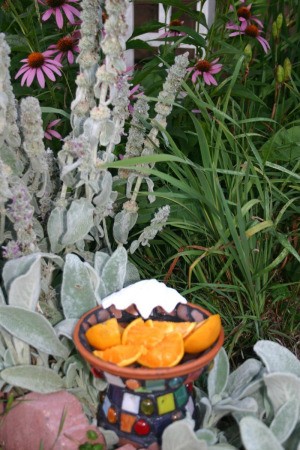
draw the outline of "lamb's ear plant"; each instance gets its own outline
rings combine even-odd
[[[263,340],[257,342],[254,347],[254,351],[260,359],[250,358],[241,364],[237,369],[230,373],[228,356],[223,348],[218,354],[214,361],[214,365],[209,372],[205,386],[196,388],[196,406],[202,418],[200,430],[194,430],[194,421],[189,418],[174,423],[167,428],[163,435],[162,450],[168,450],[174,448],[178,449],[213,450],[221,450],[240,449],[242,444],[245,450],[256,450],[260,448],[267,450],[299,450],[300,422],[300,363],[296,356],[284,347],[275,342]]]
[[[129,81],[123,54],[126,30],[125,14],[127,1],[106,1],[106,11],[109,16],[102,31],[102,21],[95,21],[95,17],[101,17],[101,6],[99,0],[83,0],[80,51],[78,58],[80,70],[76,80],[77,89],[75,98],[71,105],[71,134],[65,138],[62,149],[57,156],[44,146],[40,104],[36,98],[26,97],[17,106],[9,75],[10,51],[3,34],[0,35],[0,240],[3,259],[0,298],[0,388],[6,392],[13,390],[20,394],[29,390],[44,393],[67,389],[77,395],[90,415],[95,415],[97,404],[97,393],[106,386],[103,381],[93,377],[87,365],[75,351],[72,339],[73,326],[83,313],[97,305],[108,295],[140,279],[138,268],[128,259],[128,251],[132,253],[141,245],[147,245],[164,226],[169,214],[169,206],[159,208],[150,223],[131,239],[130,234],[138,218],[138,194],[144,181],[149,192],[149,201],[154,203],[153,182],[143,170],[152,166],[155,161],[153,154],[159,145],[158,135],[166,126],[166,118],[170,112],[188,64],[187,54],[176,57],[174,66],[168,69],[166,80],[155,107],[155,118],[149,119],[147,99],[142,95],[134,106],[133,118],[129,121]],[[116,158],[113,152],[125,135],[125,120],[130,122],[124,160],[139,156],[138,165],[132,162],[126,170],[110,171],[109,166]]]

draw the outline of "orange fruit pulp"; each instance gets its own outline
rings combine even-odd
[[[151,348],[147,348],[147,351],[143,352],[138,359],[138,363],[144,366],[149,368],[168,367],[172,367],[177,365],[181,360],[184,354],[184,346],[183,339],[181,333],[175,331],[173,332],[167,333],[164,337],[156,346]]]
[[[219,314],[209,316],[206,320],[197,324],[193,332],[188,335],[184,340],[184,348],[185,352],[190,353],[198,353],[203,351],[207,349],[215,342],[219,335],[221,331],[221,320]]]
[[[137,362],[141,365],[149,368],[172,367],[178,364],[183,357],[185,352],[190,353],[199,353],[207,349],[215,342],[219,335],[221,330],[221,320],[219,314],[209,316],[206,320],[199,322],[178,322],[149,320],[145,321],[140,317],[134,320],[124,327],[120,326],[115,318],[110,319],[105,322],[92,326],[86,333],[86,337],[91,346],[95,347],[94,355],[106,361],[114,363],[120,366],[126,366]]]
[[[101,358],[102,360],[116,364],[122,367],[130,365],[137,361],[144,351],[144,347],[141,345],[126,345],[120,344],[106,349],[102,351],[95,350],[93,353],[95,356]]]
[[[121,344],[121,334],[118,322],[116,318],[111,318],[104,322],[94,325],[88,329],[85,335],[88,342],[91,346],[99,350],[104,350],[113,346]]]

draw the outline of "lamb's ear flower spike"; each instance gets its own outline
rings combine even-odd
[[[28,55],[28,57],[20,61],[25,63],[16,74],[15,79],[16,79],[22,75],[21,86],[25,84],[29,87],[32,83],[36,77],[41,88],[45,88],[45,75],[52,81],[56,80],[54,73],[60,76],[62,75],[60,69],[63,65],[58,61],[51,59],[50,56],[52,56],[54,52],[53,50],[48,50],[44,52],[34,52]]]
[[[71,3],[78,3],[80,0],[38,0],[38,2],[44,6],[49,8],[43,13],[42,17],[42,21],[46,21],[53,15],[55,16],[56,22],[59,29],[62,29],[64,21],[62,11],[73,26],[76,20],[74,16],[80,17],[80,11],[74,7]]]

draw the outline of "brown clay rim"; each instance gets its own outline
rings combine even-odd
[[[120,367],[114,364],[102,360],[96,357],[81,344],[79,337],[79,333],[80,327],[84,319],[94,311],[102,308],[101,304],[85,313],[76,324],[73,335],[74,342],[77,349],[84,359],[93,367],[97,369],[123,378],[131,379],[139,379],[144,380],[173,378],[190,374],[208,365],[212,361],[219,351],[223,344],[224,340],[224,331],[223,326],[217,340],[209,350],[201,356],[193,360],[183,363],[171,368],[160,368],[156,369],[144,368]],[[205,309],[197,305],[191,303],[187,303],[190,307],[195,308],[209,316],[212,314]]]

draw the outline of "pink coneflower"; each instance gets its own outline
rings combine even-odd
[[[232,37],[240,35],[245,35],[256,39],[261,45],[266,53],[267,53],[270,48],[270,46],[267,40],[261,36],[262,30],[260,30],[255,24],[248,25],[243,31],[240,26],[231,24],[230,24],[226,26],[226,28],[232,30],[237,30],[229,34],[229,37]]]
[[[133,102],[139,95],[143,93],[144,92],[140,91],[140,84],[138,84],[132,88],[129,92],[128,99],[129,97],[130,102],[128,106],[128,109],[131,115],[133,114],[134,110]]]
[[[62,11],[63,11],[70,23],[73,25],[75,24],[75,16],[80,17],[80,11],[73,6],[69,3],[78,3],[80,0],[38,0],[39,3],[49,8],[43,13],[42,18],[43,21],[47,21],[51,17],[52,13],[55,17],[58,28],[61,29],[63,26],[63,21],[64,23],[63,16]]]
[[[53,50],[48,50],[42,53],[38,52],[34,52],[28,55],[26,59],[20,61],[25,63],[16,74],[15,79],[22,75],[21,86],[23,86],[25,82],[28,87],[31,85],[35,77],[37,77],[37,80],[40,86],[43,88],[45,87],[45,78],[44,73],[50,80],[55,81],[56,79],[54,73],[60,76],[62,75],[59,68],[63,66],[59,62],[48,57],[53,54]]]
[[[69,63],[73,65],[74,59],[74,52],[79,53],[78,40],[74,33],[73,35],[63,37],[63,38],[59,39],[57,43],[49,46],[49,49],[53,50],[57,54],[54,59],[60,62],[62,62],[63,58],[66,57]]]
[[[196,83],[198,76],[203,76],[203,81],[208,85],[214,84],[212,85],[217,85],[217,81],[215,79],[213,75],[216,74],[221,71],[222,67],[222,64],[217,64],[218,60],[219,62],[219,57],[211,62],[205,59],[202,59],[198,60],[196,64],[192,67],[187,69],[188,73],[189,72],[195,71],[194,72],[192,76],[192,83]]]
[[[57,119],[52,121],[47,124],[46,129],[44,133],[44,137],[49,140],[52,140],[52,137],[59,139],[62,139],[62,137],[60,133],[59,133],[55,130],[53,130],[53,126],[54,127],[60,123],[62,121],[59,119]]]
[[[176,30],[173,29],[173,26],[174,27],[182,26],[184,23],[184,21],[177,19],[175,19],[171,21],[168,26],[169,30],[165,32],[158,36],[158,38],[173,37],[185,36],[186,34],[186,33]]]
[[[236,12],[238,19],[241,23],[240,28],[241,30],[245,30],[247,26],[247,25],[251,25],[251,21],[256,22],[256,23],[259,27],[263,28],[263,24],[256,15],[252,15],[251,9],[253,4],[248,4],[250,5],[244,5],[239,7]],[[233,11],[234,7],[231,5],[229,10]],[[241,3],[245,4],[245,1],[241,0]],[[231,21],[228,25],[232,25]]]

